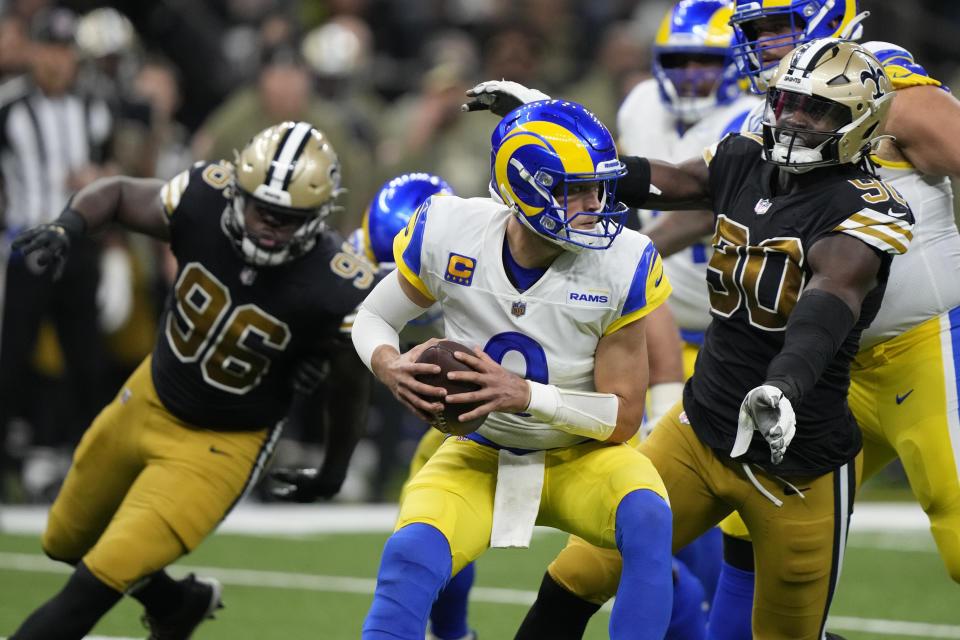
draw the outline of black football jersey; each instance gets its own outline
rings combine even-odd
[[[763,160],[760,137],[730,135],[717,145],[712,155],[708,152],[710,183],[716,219],[713,254],[708,264],[707,280],[713,318],[696,362],[695,373],[684,389],[684,408],[699,439],[725,457],[729,454],[736,436],[739,408],[747,392],[764,382],[768,365],[783,347],[786,322],[812,272],[806,257],[815,242],[831,234],[846,233],[870,245],[882,258],[878,286],[865,298],[858,320],[812,390],[796,405],[797,432],[781,464],[772,466],[768,443],[756,432],[749,451],[737,460],[755,463],[779,475],[817,476],[853,459],[862,446],[861,435],[847,404],[850,362],[858,349],[860,334],[876,315],[883,294],[892,256],[905,251],[911,237],[913,218],[907,203],[893,188],[851,164],[818,172],[823,180],[787,195],[772,195],[778,168]]]
[[[152,361],[152,378],[160,399],[169,412],[195,426],[217,430],[255,430],[272,426],[284,416],[292,396],[291,377],[294,366],[305,356],[325,353],[335,341],[347,339],[353,313],[374,283],[376,269],[332,231],[324,231],[311,251],[289,263],[268,267],[255,267],[246,263],[232,240],[225,234],[221,219],[230,202],[228,195],[229,167],[217,164],[198,164],[169,181],[160,193],[170,224],[170,245],[178,263],[177,280],[165,304]]]

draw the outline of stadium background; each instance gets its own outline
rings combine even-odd
[[[343,162],[348,196],[332,223],[346,233],[358,226],[366,204],[384,180],[405,170],[425,170],[443,176],[464,196],[486,193],[489,135],[495,122],[488,116],[459,114],[464,90],[482,79],[507,78],[582,102],[612,126],[619,101],[634,84],[649,75],[649,44],[671,1],[637,0],[162,0],[149,2],[63,2],[82,17],[77,41],[83,60],[78,82],[109,101],[117,115],[112,154],[118,172],[168,178],[196,159],[229,158],[264,122],[301,118],[314,121],[331,136]],[[8,462],[0,470],[0,637],[63,580],[38,554],[37,538],[45,510],[69,461],[70,439],[54,450],[34,451],[29,420],[19,420],[1,443]],[[372,578],[386,529],[360,535],[334,531],[353,513],[319,505],[279,518],[260,491],[248,501],[245,533],[263,535],[256,522],[317,522],[294,542],[219,534],[182,564],[251,567],[250,555],[279,560],[263,568]],[[952,586],[938,562],[923,516],[909,510],[889,518],[906,529],[888,535],[869,529],[851,539],[856,585],[874,588],[901,579],[892,592],[903,608],[881,609],[867,617],[928,622],[922,633],[902,637],[960,637],[960,617],[945,603]],[[934,0],[861,0],[860,8],[872,12],[864,25],[868,39],[895,42],[911,50],[933,77],[960,88],[960,4]],[[335,502],[348,506],[394,503],[422,426],[396,412],[381,389],[344,489]],[[139,237],[126,244],[132,266],[131,309],[123,324],[108,331],[112,375],[102,384],[107,395],[153,345],[156,314],[171,272],[169,253]],[[522,591],[489,596],[490,619],[498,618],[498,597],[523,603],[561,538],[544,532],[538,553],[529,553],[515,575],[515,562],[497,555],[479,582]],[[0,2],[0,80],[10,80],[22,71],[30,17],[55,3],[24,0]],[[54,392],[64,365],[53,332],[46,332],[33,361],[38,384]],[[912,500],[897,462],[864,488],[868,500]],[[278,458],[290,464],[317,464],[323,451],[309,434],[293,431],[283,442]],[[847,583],[837,604],[841,612],[861,611],[861,604],[843,598],[879,599],[885,591],[852,589]],[[264,637],[240,617],[202,637]],[[348,629],[370,602],[363,582],[343,608]],[[132,608],[106,619],[107,628],[126,634],[135,615]],[[390,506],[359,511],[358,521],[390,522]],[[507,630],[523,613],[515,605],[501,623]],[[327,562],[339,556],[361,558],[354,563]],[[271,595],[251,595],[251,602],[270,602]],[[363,550],[350,554],[351,539]]]

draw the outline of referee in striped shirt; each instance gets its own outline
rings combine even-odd
[[[10,241],[22,229],[53,220],[67,203],[71,193],[104,173],[100,167],[111,133],[112,117],[105,103],[74,90],[78,61],[74,45],[76,18],[69,10],[57,8],[38,14],[30,26],[29,72],[0,85],[0,176],[3,198],[0,210],[0,309],[0,468],[2,472],[6,426],[13,416],[27,417],[33,426],[33,445],[43,447],[72,447],[101,404],[100,391],[103,361],[102,337],[97,321],[96,292],[99,277],[98,248],[91,240],[73,247],[61,275],[37,274],[38,270],[20,255],[9,252]],[[64,356],[66,377],[53,396],[40,398],[30,374],[40,323],[44,318],[53,322]]]

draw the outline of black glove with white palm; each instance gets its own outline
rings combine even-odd
[[[299,469],[277,469],[270,472],[270,477],[282,484],[272,488],[270,492],[273,497],[279,500],[303,503],[309,503],[319,499],[330,499],[338,493],[346,476],[346,469],[331,472],[326,469],[322,470],[315,468],[303,468]]]
[[[735,458],[746,453],[750,445],[754,431],[758,430],[770,446],[772,464],[781,464],[786,451],[796,432],[796,417],[790,401],[778,387],[767,384],[752,389],[745,397],[739,411],[737,435],[730,456]]]
[[[521,105],[542,100],[550,100],[550,96],[538,90],[530,88],[516,82],[503,80],[498,81],[494,80],[482,82],[467,90],[466,94],[471,100],[461,105],[461,111],[470,112],[468,111],[488,110],[498,116],[502,117]]]
[[[86,228],[86,222],[82,215],[68,207],[53,222],[39,225],[21,232],[12,242],[11,248],[34,260],[39,273],[51,268],[54,280],[58,280],[61,276],[68,257],[72,238],[83,235]]]

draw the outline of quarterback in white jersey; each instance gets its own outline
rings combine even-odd
[[[446,440],[405,488],[396,530],[384,547],[373,604],[363,625],[363,640],[423,638],[426,618],[437,594],[450,577],[490,546],[528,546],[534,524],[558,527],[605,547],[620,549],[624,568],[610,624],[610,638],[662,638],[669,624],[673,589],[670,553],[672,520],[663,484],[649,460],[624,442],[636,433],[642,417],[647,380],[645,319],[671,292],[659,256],[646,236],[622,228],[627,207],[614,201],[615,181],[626,172],[608,130],[584,107],[565,101],[546,100],[525,105],[507,115],[492,134],[491,198],[431,197],[394,241],[395,270],[378,285],[359,312],[352,336],[359,355],[403,404],[422,417],[457,402],[477,403],[460,421],[486,417],[477,431]],[[474,370],[448,372],[449,379],[477,383],[478,391],[444,396],[444,390],[416,380],[418,374],[438,374],[440,367],[416,361],[431,341],[400,355],[397,330],[436,301],[444,313],[447,338],[473,347],[473,354],[456,353],[456,358]]]

